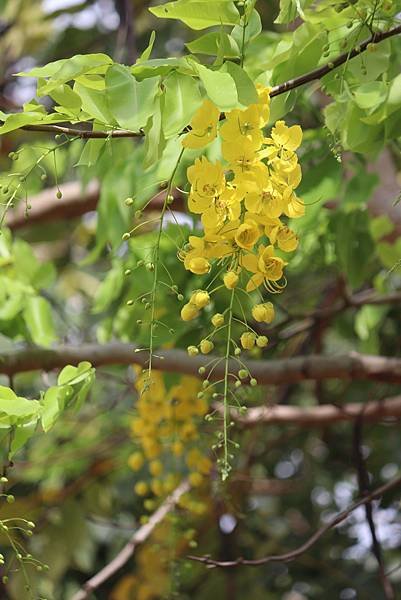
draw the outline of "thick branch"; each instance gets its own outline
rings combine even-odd
[[[316,427],[322,427],[340,422],[355,421],[360,415],[363,408],[364,421],[375,422],[384,419],[401,419],[401,395],[391,398],[375,401],[370,401],[365,404],[359,403],[349,403],[342,406],[337,406],[329,404],[310,407],[287,406],[281,405],[256,407],[248,409],[244,416],[239,416],[237,411],[233,411],[232,416],[238,423],[246,427],[253,427],[262,424],[291,424],[299,426]]]
[[[347,509],[339,513],[320,528],[303,544],[294,550],[283,554],[263,557],[259,559],[251,560],[245,559],[241,557],[231,561],[221,561],[215,560],[207,556],[188,556],[189,559],[205,564],[211,567],[220,567],[227,568],[236,567],[240,565],[255,566],[263,565],[272,562],[291,562],[306,552],[328,531],[347,519],[350,514],[355,510],[401,485],[401,476],[398,477],[378,488],[376,490],[350,505]]]
[[[383,381],[401,384],[401,359],[376,356],[362,355],[356,352],[351,352],[346,354],[329,356],[312,355],[294,358],[270,360],[248,360],[247,366],[252,376],[256,378],[260,384],[272,384],[295,383],[307,380],[343,379],[347,380],[352,379]],[[104,345],[88,344],[59,346],[49,349],[34,347],[22,348],[0,354],[0,373],[10,375],[22,372],[37,370],[49,371],[70,364],[76,364],[82,361],[89,361],[95,366],[137,364],[146,367],[148,362],[148,351],[136,349],[134,345],[117,342],[112,342]],[[153,368],[168,372],[197,375],[199,367],[210,364],[212,356],[203,356],[189,357],[185,351],[177,349],[158,350],[153,360]],[[213,378],[219,379],[223,376],[224,366],[220,360],[213,371]],[[230,372],[238,372],[238,364],[233,360],[230,365]]]
[[[106,581],[116,574],[128,561],[132,557],[137,546],[146,541],[152,533],[156,526],[161,523],[166,516],[172,511],[182,496],[189,491],[189,485],[187,481],[183,481],[174,491],[162,504],[149,519],[147,523],[142,526],[136,531],[128,542],[111,562],[85,583],[83,587],[73,596],[71,600],[85,600]]]
[[[387,31],[374,33],[372,36],[350,51],[345,52],[326,64],[305,74],[273,87],[270,93],[271,98],[277,96],[321,78],[336,68],[364,52],[370,44],[377,43],[401,33],[401,24]],[[143,131],[137,132],[126,130],[96,131],[80,129],[57,125],[28,125],[21,128],[25,130],[47,132],[56,134],[61,133],[71,136],[83,138],[107,138],[112,137],[116,138],[139,137],[144,135]]]

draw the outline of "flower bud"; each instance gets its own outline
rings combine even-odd
[[[275,313],[273,305],[270,301],[265,303],[255,305],[252,309],[252,315],[255,320],[259,322],[271,323],[275,317]]]
[[[182,307],[181,312],[181,319],[184,321],[189,321],[194,319],[198,317],[199,313],[199,310],[193,304],[187,303]]]
[[[187,351],[189,356],[195,356],[199,354],[199,351],[197,347],[192,345],[190,346],[188,346]]]
[[[241,336],[240,340],[241,342],[242,347],[247,350],[251,350],[254,346],[256,337],[254,333],[250,332],[244,332]]]
[[[256,343],[257,347],[262,348],[266,347],[268,343],[268,338],[265,336],[258,336],[256,340]]]
[[[212,317],[211,321],[214,327],[221,327],[224,323],[224,315],[220,313],[217,313]]]
[[[189,269],[192,273],[200,275],[208,274],[211,268],[209,261],[205,258],[201,257],[195,257],[197,258],[192,258],[189,263]]]
[[[237,285],[239,280],[239,276],[233,271],[229,271],[224,275],[223,280],[224,284],[227,289],[234,289]]]
[[[213,342],[209,341],[210,340],[203,339],[200,343],[200,349],[203,354],[207,354],[211,352],[213,350],[214,346]]]
[[[202,309],[210,303],[210,297],[208,292],[203,290],[199,290],[201,291],[194,292],[191,297],[190,302],[191,304],[195,305],[198,310]]]

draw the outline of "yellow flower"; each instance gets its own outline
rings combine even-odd
[[[289,252],[293,251],[297,248],[298,244],[298,236],[287,226],[280,226],[272,229],[269,234],[269,238],[272,244],[274,244],[277,242],[278,247],[285,252]]]
[[[241,210],[240,197],[237,191],[233,188],[227,187],[220,196],[216,197],[209,206],[210,207],[203,212],[201,219],[206,231],[208,229],[212,230],[219,229],[222,227],[226,220],[233,221],[239,218]]]
[[[274,319],[275,315],[275,311],[272,302],[266,302],[268,303],[259,304],[255,305],[252,309],[252,315],[255,320],[259,322],[271,323]]]
[[[197,149],[205,146],[215,139],[217,135],[217,125],[221,114],[217,108],[210,100],[206,99],[194,115],[190,124],[192,129],[183,139],[182,144],[185,148]]]
[[[265,281],[277,281],[283,276],[283,268],[287,263],[282,259],[274,255],[274,248],[272,245],[265,247],[261,244],[258,249],[258,257],[254,254],[247,254],[241,258],[241,263],[246,269],[254,274],[249,281],[246,288],[247,291],[251,291],[255,289]]]
[[[238,274],[233,271],[229,271],[224,275],[223,280],[224,284],[227,289],[233,289],[237,286],[239,279],[239,278]]]
[[[192,186],[191,193],[189,197],[188,204],[190,211],[194,213],[202,213],[208,208],[213,200],[222,193],[225,187],[225,180],[223,166],[218,162],[214,164],[208,161],[207,157],[202,157],[195,160],[194,164],[188,168],[187,173],[188,179]]]
[[[181,317],[183,321],[189,321],[194,319],[199,316],[199,311],[196,306],[190,303],[187,303],[182,307],[181,312]]]
[[[258,108],[260,116],[260,123],[262,127],[267,124],[269,120],[270,114],[270,88],[266,87],[259,83],[255,85],[259,98]]]
[[[220,129],[220,134],[223,140],[230,143],[241,144],[245,140],[249,141],[254,149],[258,150],[262,144],[263,139],[263,135],[260,129],[260,111],[257,105],[250,105],[247,109],[241,110],[235,109],[226,114],[226,121]]]
[[[249,220],[240,225],[235,235],[235,242],[239,247],[247,250],[251,250],[254,246],[260,237],[260,231],[257,223],[253,220],[249,219]]]
[[[241,336],[240,341],[243,348],[247,350],[251,350],[255,345],[255,343],[256,337],[254,333],[250,332],[244,332]]]
[[[239,143],[235,143],[223,141],[222,144],[222,153],[223,157],[230,165],[235,174],[251,170],[255,163],[257,163],[259,159],[257,151],[251,141],[245,138]]]
[[[214,327],[216,328],[221,327],[224,323],[224,315],[220,313],[216,313],[212,318],[211,321]]]
[[[296,125],[289,127],[284,123],[286,122],[279,120],[281,121],[277,121],[271,132],[271,138],[274,144],[278,146],[287,150],[294,151],[301,145],[302,139],[302,130],[300,126]]]

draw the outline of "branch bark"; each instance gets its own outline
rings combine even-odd
[[[149,519],[149,521],[135,532],[127,543],[112,561],[86,582],[82,588],[73,596],[71,600],[85,600],[106,581],[116,574],[128,561],[133,555],[137,546],[141,544],[147,540],[157,525],[160,524],[176,505],[180,499],[190,489],[188,481],[183,481],[161,505]]]
[[[281,405],[256,407],[248,409],[244,416],[239,416],[238,411],[234,411],[230,414],[234,420],[245,427],[251,427],[268,424],[286,424],[310,427],[322,427],[341,422],[355,421],[360,415],[362,408],[364,421],[369,422],[376,422],[383,419],[401,419],[401,395],[389,398],[365,403],[349,403],[342,406],[327,404],[310,407],[287,406]]]
[[[275,86],[271,90],[270,96],[274,97],[282,94],[316,80],[320,79],[324,76],[343,64],[366,51],[369,45],[379,43],[384,40],[397,35],[401,34],[401,24],[384,32],[376,32],[369,38],[350,51],[344,53],[320,67],[300,76]],[[53,134],[62,133],[66,135],[83,138],[83,139],[94,138],[111,138],[143,137],[144,131],[135,132],[126,130],[95,131],[56,125],[27,125],[21,128],[30,131],[48,132]]]
[[[308,380],[319,380],[332,379],[349,380],[353,379],[383,381],[391,383],[401,383],[401,359],[378,356],[363,355],[353,351],[345,354],[329,356],[311,355],[293,358],[269,360],[248,360],[246,365],[253,377],[257,379],[259,384],[273,384],[296,383]],[[90,361],[94,367],[109,365],[124,365],[137,364],[145,367],[148,362],[148,352],[127,343],[111,342],[103,345],[96,344],[62,345],[49,349],[37,347],[25,347],[0,353],[0,373],[8,375],[37,370],[49,371],[82,361]],[[211,365],[212,355],[191,357],[185,351],[178,349],[159,349],[153,360],[153,368],[168,372],[174,372],[198,376],[198,367]],[[212,379],[221,379],[225,367],[216,356],[216,365],[212,374]],[[233,360],[230,364],[230,372],[238,372],[238,364]]]
[[[230,568],[242,565],[251,566],[258,566],[273,562],[291,562],[306,552],[328,531],[347,519],[350,514],[359,507],[367,504],[383,495],[401,485],[401,476],[399,476],[375,490],[352,504],[346,509],[339,513],[320,528],[303,544],[294,550],[283,554],[263,557],[259,559],[251,560],[245,559],[241,557],[231,561],[223,561],[215,560],[207,556],[187,556],[191,560],[200,562],[210,567],[215,567]]]

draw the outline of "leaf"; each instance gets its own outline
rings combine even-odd
[[[365,109],[369,109],[372,111],[378,108],[383,103],[386,101],[388,94],[388,85],[382,81],[374,81],[360,85],[354,92],[354,100],[358,107]]]
[[[247,25],[245,31],[245,37],[242,24],[239,24],[234,27],[231,33],[232,38],[235,40],[240,49],[244,40],[245,46],[251,41],[258,37],[262,30],[261,18],[257,10],[252,10],[249,17]]]
[[[90,167],[96,164],[100,156],[104,150],[106,146],[107,141],[104,139],[91,139],[85,142],[83,150],[78,161],[74,166],[82,166]]]
[[[151,52],[152,52],[156,36],[156,32],[153,30],[151,33],[148,45],[139,58],[136,63],[137,64],[146,61],[150,58]]]
[[[135,131],[138,131],[145,126],[150,116],[153,114],[155,99],[159,84],[159,77],[151,77],[138,82],[127,67],[120,65],[114,65],[106,72],[106,97],[110,110],[117,122],[121,127]]]
[[[145,169],[148,169],[160,159],[166,144],[162,128],[161,103],[162,105],[161,96],[159,95],[156,100],[156,105],[154,114],[150,118],[144,130],[145,134],[144,162],[143,164]]]
[[[229,73],[220,71],[214,71],[200,64],[194,63],[194,67],[197,71],[204,86],[207,94],[211,101],[222,111],[230,110],[239,106],[237,88],[233,78]]]
[[[107,54],[98,53],[96,54],[75,55],[69,59],[52,62],[42,67],[35,68],[28,72],[18,73],[19,76],[23,76],[43,78],[50,78],[49,81],[43,80],[43,84],[37,87],[39,95],[47,95],[61,84],[71,81],[86,73],[104,73],[113,61]]]
[[[102,123],[112,126],[116,124],[115,120],[112,113],[109,108],[106,96],[104,90],[99,90],[87,87],[76,81],[74,85],[74,91],[80,96],[82,103],[82,110],[88,114],[91,117]]]
[[[237,43],[233,37],[224,32],[210,32],[186,44],[187,48],[194,54],[202,54],[214,56],[220,55],[224,58],[232,58],[240,56],[240,50]]]
[[[238,100],[243,106],[247,106],[253,103],[258,103],[258,95],[254,84],[244,69],[232,62],[227,61],[224,66],[224,67],[234,80],[237,91]]]
[[[37,417],[40,411],[40,403],[35,400],[29,400],[23,397],[19,397],[9,388],[0,385],[0,427],[9,427],[30,422]]]
[[[72,89],[69,85],[65,84],[61,84],[54,89],[53,89],[50,95],[60,106],[77,113],[80,111],[82,105],[82,101],[79,95],[75,92]]]
[[[165,88],[164,103],[162,115],[162,126],[165,138],[168,139],[180,133],[189,123],[193,115],[202,103],[202,98],[199,89],[199,82],[192,77],[175,72],[172,72],[164,82]]]
[[[355,331],[361,340],[367,340],[370,336],[371,333],[381,322],[388,309],[387,307],[370,305],[366,305],[361,308],[356,315],[355,324]]]
[[[46,347],[56,340],[51,309],[49,303],[43,298],[39,296],[34,296],[27,299],[23,313],[23,316],[29,332],[32,339],[35,344]]]
[[[37,422],[36,422],[23,425],[17,426],[14,431],[12,438],[10,450],[8,457],[10,461],[14,456],[26,443],[34,434],[37,426]]]
[[[53,386],[45,392],[41,401],[42,410],[41,415],[41,421],[43,429],[46,432],[51,429],[58,418],[63,408],[64,408],[65,400],[68,390],[67,386],[60,387],[58,386]]]
[[[226,25],[233,25],[239,22],[240,16],[233,2],[228,0],[214,0],[211,2],[208,0],[178,0],[174,2],[168,2],[159,6],[149,8],[151,13],[160,18],[178,19],[182,21],[191,28],[197,30],[203,29],[211,26]]]
[[[371,219],[370,224],[370,231],[372,236],[375,241],[379,240],[393,231],[395,226],[393,221],[391,221],[388,215],[379,215],[381,216]]]
[[[124,282],[124,267],[120,260],[114,264],[112,268],[107,274],[104,280],[97,289],[94,300],[92,311],[94,314],[102,312],[110,306],[111,302],[119,296]]]
[[[94,370],[90,362],[86,361],[82,361],[76,367],[69,365],[63,368],[58,377],[57,381],[59,386],[68,384],[72,386],[82,382],[93,374]]]

